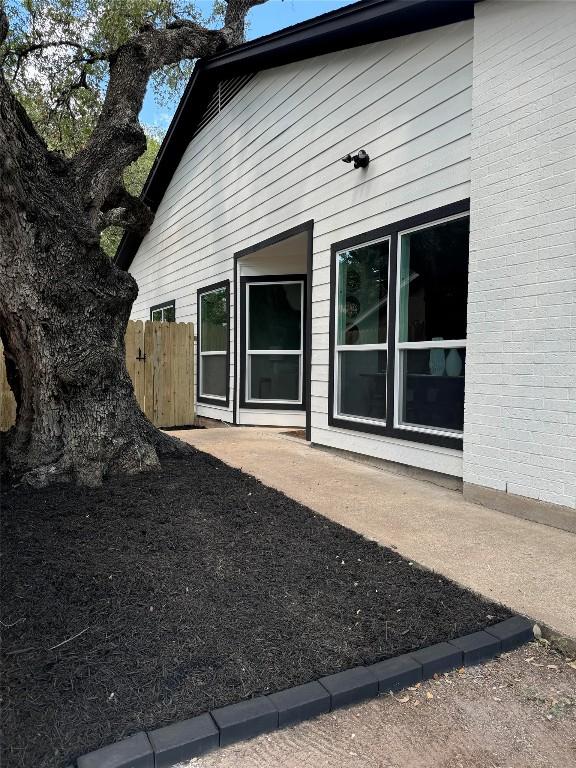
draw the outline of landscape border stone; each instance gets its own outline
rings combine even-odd
[[[516,616],[480,631],[367,666],[360,666],[321,678],[316,681],[267,695],[241,701],[147,733],[143,732],[78,758],[76,768],[167,768],[212,750],[302,721],[326,712],[384,693],[393,692],[464,665],[472,665],[489,659],[501,652],[509,651],[533,639],[533,622],[522,616]]]

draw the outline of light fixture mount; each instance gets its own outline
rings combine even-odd
[[[346,163],[353,163],[355,168],[367,168],[370,162],[370,158],[367,152],[364,149],[360,149],[356,155],[349,154],[340,159]]]

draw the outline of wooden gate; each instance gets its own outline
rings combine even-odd
[[[136,398],[141,408],[153,424],[159,427],[167,427],[193,425],[195,416],[194,397],[194,323],[180,323],[129,321],[125,337],[127,369],[133,383]],[[13,425],[15,418],[15,399],[7,383],[2,346],[0,342],[0,430],[5,431]]]
[[[130,321],[126,333],[126,361],[128,371],[133,383],[136,397],[143,411],[153,424],[159,427],[192,425],[194,421],[194,323],[179,323]]]

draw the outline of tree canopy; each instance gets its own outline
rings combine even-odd
[[[68,156],[75,154],[88,140],[102,107],[109,77],[109,57],[142,29],[167,27],[183,18],[212,29],[223,22],[224,4],[216,3],[210,16],[204,19],[193,3],[182,0],[6,0],[5,8],[10,24],[7,38],[0,48],[0,64],[13,92],[21,102],[50,149],[59,150]],[[191,72],[192,60],[182,59],[155,70],[150,77],[156,101],[160,104],[171,101],[179,95]]]
[[[0,51],[0,61],[13,91],[49,148],[71,157],[85,145],[93,130],[102,107],[108,78],[108,55],[124,44],[145,25],[165,26],[184,16],[208,27],[223,23],[224,4],[216,3],[209,17],[204,18],[192,3],[180,0],[38,0],[8,0],[5,8],[10,21],[9,33]],[[191,73],[193,60],[182,60],[153,72],[150,81],[156,103],[160,105],[170,103],[179,96]],[[162,133],[157,125],[144,125],[147,143],[145,152],[124,170],[123,177],[126,190],[135,197],[139,196],[161,144]],[[103,230],[101,241],[104,251],[113,258],[123,231],[121,227],[113,226]]]

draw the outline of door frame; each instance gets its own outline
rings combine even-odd
[[[304,342],[303,401],[304,407],[289,406],[290,410],[305,410],[306,416],[306,439],[311,440],[311,372],[312,350],[312,291],[313,269],[313,236],[314,220],[310,219],[301,224],[257,243],[239,251],[234,254],[234,377],[233,404],[233,423],[238,424],[238,410],[243,407],[253,408],[253,404],[243,406],[240,400],[239,378],[241,383],[243,379],[241,371],[242,366],[239,357],[237,328],[242,316],[237,294],[240,289],[240,300],[242,295],[238,279],[240,259],[253,253],[304,232],[307,233],[307,248],[306,261],[307,265],[305,285],[304,321],[305,325]],[[270,409],[270,405],[263,406]],[[283,277],[278,274],[274,277]]]

